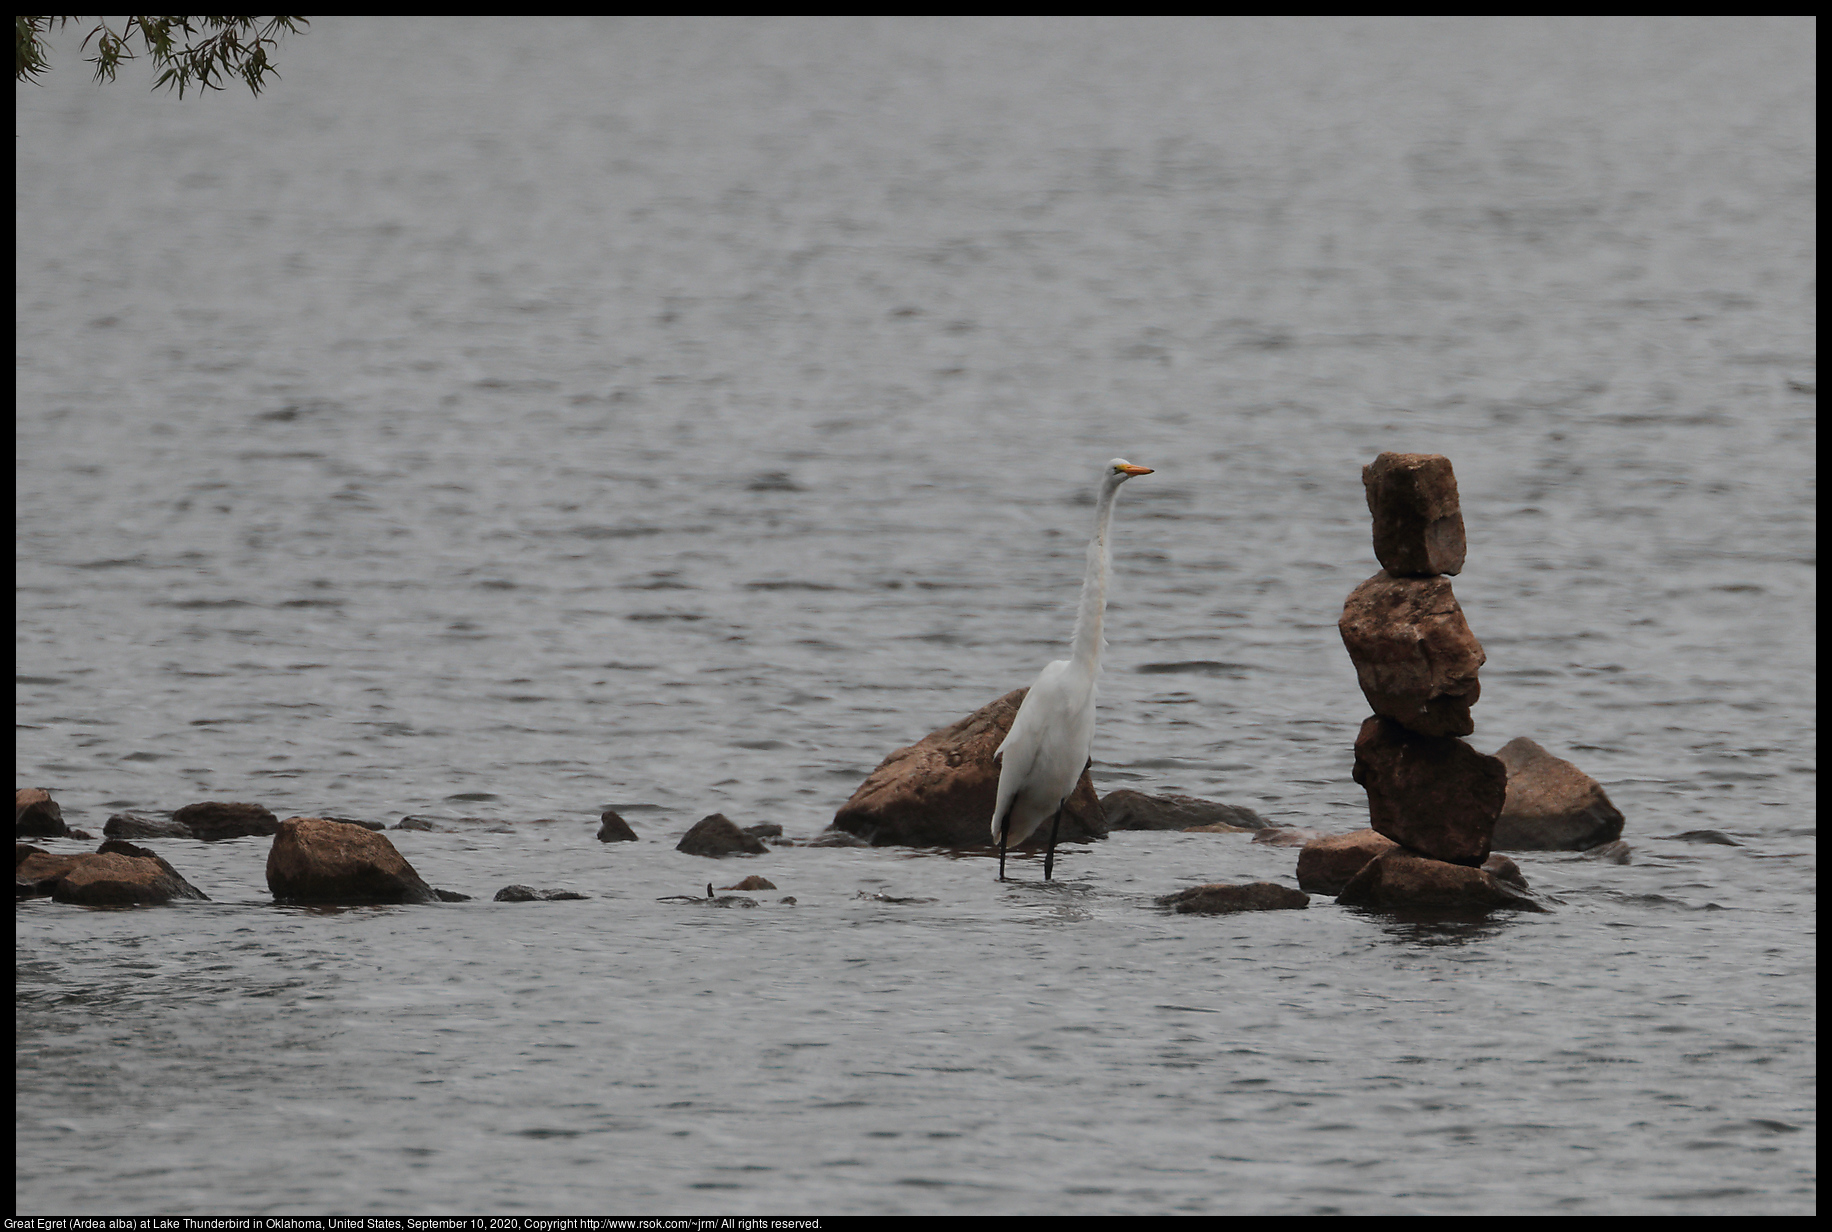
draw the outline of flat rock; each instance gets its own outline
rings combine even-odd
[[[1305,844],[1298,855],[1296,874],[1300,888],[1311,893],[1335,895],[1374,858],[1399,846],[1395,841],[1370,828],[1347,834],[1322,837]]]
[[[1556,757],[1532,740],[1521,736],[1503,746],[1495,755],[1507,769],[1506,799],[1495,826],[1493,847],[1503,850],[1584,850],[1620,840],[1625,821],[1598,783],[1572,763]]]
[[[703,819],[690,828],[677,845],[677,850],[690,854],[713,857],[721,857],[737,854],[763,854],[768,850],[760,839],[745,832],[723,814],[715,813]]]
[[[1480,697],[1478,674],[1487,656],[1469,628],[1447,577],[1397,577],[1383,571],[1362,582],[1348,597],[1339,620],[1339,633],[1356,669],[1358,682],[1373,711],[1424,735],[1466,736],[1475,729],[1470,709]]]
[[[1241,832],[1267,829],[1271,824],[1250,809],[1185,795],[1151,795],[1131,789],[1117,789],[1101,799],[1101,807],[1109,830],[1161,830],[1217,832]]]
[[[503,888],[494,895],[493,901],[502,902],[584,900],[590,896],[571,891],[552,889],[535,889],[521,885],[511,885]]]
[[[237,802],[226,803],[211,801],[184,806],[174,812],[173,820],[187,828],[194,837],[206,841],[219,841],[241,837],[274,835],[281,824],[272,812],[260,804]]]
[[[624,819],[612,809],[605,809],[601,815],[601,825],[596,837],[601,842],[638,841],[638,836]]]
[[[1503,880],[1487,869],[1444,862],[1396,848],[1369,861],[1338,893],[1338,903],[1390,911],[1437,913],[1480,913],[1503,908],[1542,912],[1547,909],[1526,891]]]
[[[196,837],[186,825],[168,818],[156,818],[127,813],[118,813],[110,816],[104,826],[104,836],[117,839],[160,838],[191,839]]]
[[[1506,791],[1507,774],[1504,764],[1457,739],[1416,734],[1387,718],[1375,715],[1364,722],[1356,740],[1353,778],[1367,790],[1372,828],[1396,842],[1433,859],[1476,867],[1489,856],[1494,823],[1501,811]]]
[[[385,836],[359,827],[314,817],[293,817],[279,823],[266,865],[266,881],[277,902],[335,905],[363,905],[397,903],[429,903],[439,901],[437,893],[425,882]]]
[[[856,835],[872,846],[898,845],[979,848],[991,847],[990,824],[996,797],[999,767],[992,755],[1004,738],[1028,689],[1019,689],[1006,694],[964,718],[888,755],[836,814],[830,828]],[[1063,810],[1058,842],[1085,842],[1108,837],[1108,825],[1086,769]],[[1050,826],[1047,821],[1018,848],[1041,848],[1048,843]]]
[[[1454,472],[1448,457],[1432,454],[1407,454],[1386,452],[1362,469],[1364,489],[1373,524],[1373,550],[1385,570],[1396,575],[1460,574],[1466,556],[1466,538]]]
[[[40,788],[16,788],[16,837],[60,837],[69,835],[69,830],[62,816],[61,809],[47,790]]]
[[[1210,914],[1307,908],[1310,900],[1307,893],[1269,882],[1257,882],[1243,885],[1217,884],[1201,885],[1156,898],[1157,905],[1169,908],[1178,913],[1195,913]]]

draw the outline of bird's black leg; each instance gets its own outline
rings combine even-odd
[[[1044,877],[1046,881],[1051,879],[1053,865],[1054,853],[1062,811],[1060,805],[1052,819],[1050,834],[1046,851],[1046,857]]]
[[[1005,881],[1005,866],[1010,819],[1009,812],[1001,820],[999,850],[999,881]]]

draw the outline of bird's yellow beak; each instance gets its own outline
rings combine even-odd
[[[1115,468],[1131,476],[1138,476],[1153,473],[1152,468],[1129,464]]]

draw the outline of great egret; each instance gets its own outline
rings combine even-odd
[[[1095,723],[1096,681],[1103,644],[1102,627],[1111,567],[1108,532],[1116,495],[1122,483],[1152,470],[1116,457],[1107,464],[1098,491],[1094,532],[1088,548],[1087,567],[1069,659],[1048,663],[1031,686],[994,758],[1000,762],[1000,774],[990,834],[999,847],[999,878],[1004,881],[1007,848],[1028,838],[1046,818],[1052,821],[1043,879],[1050,880],[1061,810],[1089,762]]]

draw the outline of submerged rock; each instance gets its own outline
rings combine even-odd
[[[1257,832],[1251,841],[1256,844],[1263,844],[1271,846],[1303,846],[1323,837],[1317,830],[1301,827],[1274,827]]]
[[[1117,789],[1101,799],[1101,807],[1109,830],[1163,830],[1186,831],[1199,829],[1208,832],[1241,832],[1268,829],[1270,823],[1250,809],[1185,795],[1151,795],[1131,789]]]
[[[1157,898],[1156,904],[1179,913],[1211,914],[1307,908],[1310,900],[1308,894],[1269,881],[1238,885],[1216,883],[1197,886]]]
[[[1454,472],[1449,459],[1441,455],[1384,452],[1362,469],[1364,492],[1372,519],[1374,552],[1385,570],[1397,576],[1459,574],[1466,558],[1466,538]]]
[[[173,820],[187,828],[194,837],[206,841],[218,841],[240,837],[273,835],[279,831],[280,822],[270,810],[258,804],[245,803],[203,802],[182,807],[173,813]]]
[[[62,816],[61,809],[47,790],[40,788],[16,788],[16,837],[61,837],[69,835],[69,829]]]
[[[735,854],[764,854],[767,850],[761,840],[745,832],[723,814],[715,813],[703,819],[688,830],[677,846],[677,850],[690,854],[714,857],[722,857]]]
[[[1506,768],[1506,798],[1494,830],[1493,847],[1502,850],[1584,850],[1619,840],[1624,829],[1624,816],[1613,806],[1599,783],[1572,763],[1556,757],[1532,740],[1521,736],[1503,746],[1495,755]]]
[[[689,895],[678,895],[664,896],[656,901],[690,903],[708,907],[731,908],[735,907],[753,908],[759,905],[756,900],[740,895],[731,894],[723,895],[716,895],[712,886],[708,882],[705,896]]]
[[[750,891],[773,890],[779,888],[768,879],[758,875],[750,875],[734,885],[721,888],[726,890],[743,891]]]
[[[996,798],[999,766],[992,755],[1004,738],[1027,691],[1018,688],[964,718],[888,755],[837,812],[829,829],[853,834],[874,846],[897,845],[960,847],[990,847],[990,823]],[[1108,837],[1108,826],[1086,769],[1063,811],[1057,842],[1084,842]],[[1050,823],[1046,821],[1019,848],[1042,847],[1048,843]]]
[[[439,898],[385,836],[362,828],[313,817],[293,817],[279,823],[266,865],[267,884],[278,902],[336,905],[356,905],[439,902]]]

